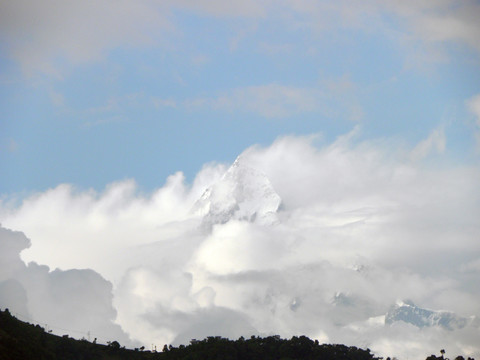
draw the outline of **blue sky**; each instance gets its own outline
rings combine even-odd
[[[101,189],[112,181],[134,178],[143,190],[149,191],[163,183],[168,175],[180,170],[191,180],[206,162],[231,162],[247,147],[254,144],[268,145],[281,135],[321,133],[327,141],[360,126],[363,138],[394,137],[412,145],[439,126],[443,126],[447,140],[446,154],[458,161],[476,161],[474,133],[478,130],[474,113],[470,112],[465,102],[480,92],[478,25],[472,15],[479,11],[477,2],[434,2],[381,4],[374,1],[358,4],[345,1],[335,5],[324,2],[274,3],[270,2],[221,4],[214,1],[172,4],[155,2],[83,4],[48,2],[41,5],[23,1],[13,4],[3,1],[0,43],[0,127],[1,193],[6,194],[39,191],[67,182],[82,188]]]
[[[116,339],[127,346],[177,344],[215,334],[230,337],[279,334],[284,337],[304,334],[320,341],[368,347],[379,356],[418,359],[444,348],[451,359],[458,354],[479,358],[480,261],[480,3],[476,0],[363,0],[201,1],[99,0],[0,0],[0,269],[0,305],[54,329],[75,329],[99,338],[99,343]],[[386,321],[395,309],[420,314],[412,304],[434,316],[422,326],[422,319]],[[434,322],[446,316],[451,328]],[[4,291],[14,283],[16,291]]]

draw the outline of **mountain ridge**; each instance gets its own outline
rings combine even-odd
[[[459,316],[452,312],[446,311],[436,311],[422,308],[416,305],[411,301],[405,300],[407,301],[399,302],[391,307],[385,316],[385,324],[390,325],[398,321],[403,321],[419,328],[435,326],[439,326],[449,330],[461,329],[468,325],[471,319]]]

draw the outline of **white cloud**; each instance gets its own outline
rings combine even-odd
[[[84,63],[102,61],[109,52],[117,48],[132,48],[166,45],[178,31],[172,21],[172,14],[176,9],[185,10],[208,16],[225,17],[260,17],[265,15],[267,3],[255,1],[230,2],[212,1],[149,1],[145,0],[135,1],[130,0],[122,1],[107,0],[97,1],[48,0],[40,2],[29,0],[0,2],[0,39],[6,44],[9,54],[20,63],[24,72],[30,74],[38,71],[61,77],[70,64],[76,65]],[[204,59],[193,59],[197,62]]]
[[[160,108],[164,108],[168,107],[175,108],[177,107],[177,103],[174,99],[168,98],[169,99],[157,98],[156,97],[151,99],[152,102],[155,107],[155,108],[159,109]]]
[[[23,69],[28,73],[38,70],[56,75],[61,77],[56,61],[65,59],[74,64],[100,60],[109,51],[119,46],[136,46],[157,43],[166,29],[173,30],[164,14],[169,11],[159,3],[154,3],[146,1],[119,1],[104,0],[100,2],[94,1],[85,1],[81,2],[50,0],[41,2],[25,0],[10,2],[2,2],[0,6],[0,19],[1,39],[5,41],[12,56],[19,61]]]
[[[417,36],[428,42],[459,42],[471,47],[478,52],[480,49],[480,26],[477,20],[480,15],[480,5],[475,1],[466,1],[459,3],[452,0],[437,1],[439,2],[423,1],[396,1],[385,6],[390,10],[405,18],[409,22]]]
[[[316,87],[301,87],[274,83],[235,88],[211,97],[194,98],[184,101],[183,105],[188,108],[206,107],[217,111],[242,112],[255,114],[267,118],[274,119],[290,117],[315,112],[332,118],[344,118],[353,121],[357,121],[363,118],[363,111],[356,98],[358,91],[356,84],[351,81],[348,76],[344,75],[339,78],[323,81]]]
[[[206,165],[189,186],[180,173],[172,175],[164,185],[150,194],[138,194],[133,180],[111,184],[101,193],[77,190],[66,184],[25,199],[19,207],[0,206],[0,221],[8,227],[23,230],[32,240],[32,247],[22,254],[23,258],[53,267],[72,268],[92,268],[113,283],[117,321],[132,338],[150,344],[176,343],[211,335],[237,336],[254,334],[307,335],[334,342],[369,347],[380,355],[422,358],[444,347],[448,352],[478,356],[478,326],[473,323],[461,329],[452,331],[437,327],[420,329],[400,322],[387,327],[380,320],[397,300],[410,299],[423,308],[452,311],[462,316],[480,315],[477,269],[480,248],[478,243],[480,202],[480,170],[474,166],[425,166],[433,150],[442,150],[445,139],[440,128],[412,149],[405,150],[388,140],[358,142],[355,131],[331,143],[314,146],[319,137],[282,137],[266,148],[252,147],[242,152],[241,161],[266,176],[282,200],[277,223],[266,225],[236,219],[214,225],[212,231],[201,226],[201,217],[190,210],[206,188],[219,180],[226,169],[221,165]],[[2,269],[22,267],[18,260]],[[228,329],[222,319],[228,319]]]
[[[479,149],[480,151],[480,94],[477,95],[469,99],[466,103],[469,110],[475,117],[475,129],[474,134],[476,141],[477,145],[477,149]]]
[[[477,20],[480,15],[480,6],[476,0],[469,0],[459,3],[453,0],[444,0],[432,2],[428,0],[414,1],[394,1],[388,2],[373,0],[359,2],[348,0],[337,1],[333,3],[324,1],[306,0],[285,1],[281,6],[268,1],[252,3],[242,3],[232,2],[220,5],[217,1],[206,1],[198,2],[190,8],[208,14],[226,16],[232,16],[265,17],[269,14],[279,15],[291,27],[313,29],[320,32],[329,31],[333,28],[350,28],[359,29],[369,32],[388,29],[392,30],[400,25],[394,32],[407,31],[413,36],[427,43],[434,43],[455,42],[462,43],[472,48],[476,51],[480,51],[480,26]],[[388,19],[392,15],[398,18],[403,22],[395,24]],[[292,17],[292,11],[305,17],[300,19]]]
[[[473,261],[469,262],[465,264],[462,264],[461,269],[462,271],[469,272],[471,271],[476,272],[480,272],[480,258]]]
[[[480,27],[477,20],[480,13],[480,5],[473,0],[459,3],[452,0],[436,1],[398,1],[386,3],[374,0],[361,2],[346,0],[333,3],[318,1],[288,1],[280,5],[269,1],[235,1],[227,3],[215,0],[195,1],[118,1],[109,0],[80,2],[52,0],[39,2],[30,0],[4,1],[0,4],[0,36],[9,54],[20,63],[26,73],[41,71],[60,77],[70,65],[102,60],[112,49],[148,46],[161,46],[175,42],[173,38],[177,32],[174,15],[176,10],[186,10],[202,16],[213,16],[219,18],[237,17],[262,21],[270,20],[292,29],[310,30],[331,36],[332,29],[359,29],[369,32],[381,31],[395,37],[404,34],[404,38],[419,40],[425,44],[439,44],[453,42],[465,44],[476,51],[480,51]],[[388,20],[392,15],[400,20],[395,22]]]
[[[174,1],[176,6],[192,11],[203,13],[211,16],[224,17],[261,17],[265,16],[268,8],[275,4],[269,0],[254,1],[256,0],[237,1],[225,2],[219,0],[202,0],[193,2],[186,0]]]
[[[411,155],[412,160],[419,160],[424,158],[429,155],[433,151],[440,153],[440,154],[444,152],[446,144],[446,139],[443,128],[439,128],[434,130],[427,139],[423,140],[412,150]]]
[[[266,84],[268,85],[251,86],[242,88],[238,88],[213,98],[198,98],[185,101],[186,107],[209,107],[215,110],[219,110],[232,112],[239,111],[249,112],[263,116],[267,118],[277,118],[288,117],[296,114],[318,110],[324,97],[320,91],[312,88],[304,88],[275,84]]]
[[[405,65],[428,69],[425,65],[440,62],[447,62],[458,54],[450,45],[461,45],[468,49],[473,50],[477,57],[480,52],[480,26],[477,20],[480,15],[480,5],[474,0],[459,2],[452,0],[430,1],[426,0],[418,1],[388,1],[370,0],[359,2],[348,0],[343,0],[332,3],[324,1],[302,0],[302,1],[288,1],[284,14],[294,13],[298,16],[285,16],[288,20],[286,25],[298,31],[298,29],[310,31],[320,37],[331,36],[338,30],[348,30],[361,31],[368,35],[381,34],[400,50]]]
[[[165,237],[170,238],[186,232],[185,228],[174,223],[187,218],[194,201],[201,195],[201,191],[222,173],[223,166],[212,165],[200,172],[195,183],[189,190],[185,183],[183,174],[178,173],[169,177],[165,186],[146,197],[136,194],[136,184],[131,180],[110,184],[101,195],[91,191],[79,192],[70,185],[64,184],[26,199],[20,209],[21,217],[13,216],[8,224],[13,228],[23,228],[18,222],[28,221],[31,227],[24,229],[27,236],[33,236],[30,232],[34,233],[37,240],[22,256],[27,262],[33,260],[64,269],[73,268],[95,268],[101,263],[101,272],[113,277],[117,272],[114,257],[121,254],[124,249],[132,246],[151,243]],[[52,237],[48,229],[57,228],[56,236]],[[98,248],[99,252],[91,253],[93,247]],[[4,215],[10,216],[5,214],[9,209],[3,209]],[[48,214],[48,220],[42,217]],[[113,256],[105,256],[108,252]],[[82,217],[84,221],[78,222]]]
[[[275,84],[270,84],[266,85],[254,86],[236,89],[232,93],[220,96],[213,101],[212,106],[214,108],[235,111],[241,109],[256,113],[269,118],[285,117],[304,112],[310,112],[318,109],[322,94],[318,90],[312,89],[294,87]]]

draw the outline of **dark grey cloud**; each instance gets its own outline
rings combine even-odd
[[[115,322],[116,312],[112,305],[112,284],[104,279],[93,270],[72,270],[64,271],[57,269],[51,272],[49,267],[31,262],[26,266],[20,258],[20,252],[29,246],[30,240],[22,233],[0,227],[0,252],[1,256],[0,269],[2,276],[0,283],[0,307],[7,308],[21,319],[30,322],[39,323],[46,328],[60,334],[65,332],[78,338],[90,336],[96,337],[103,342],[117,340],[125,344],[131,344],[128,337]]]

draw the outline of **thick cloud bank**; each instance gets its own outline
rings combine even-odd
[[[479,167],[448,164],[443,157],[445,139],[441,128],[411,150],[391,141],[357,142],[353,132],[329,144],[318,144],[315,137],[283,137],[267,148],[253,147],[243,152],[231,167],[215,164],[205,165],[192,184],[186,184],[182,173],[173,174],[162,187],[150,194],[140,194],[132,180],[111,184],[101,193],[78,190],[67,184],[25,199],[20,206],[1,204],[0,221],[9,228],[21,230],[32,240],[32,246],[21,254],[23,259],[63,269],[92,268],[114,284],[113,301],[117,314],[116,321],[133,340],[148,344],[183,343],[210,335],[220,335],[234,338],[254,334],[307,335],[321,341],[368,347],[380,355],[421,358],[444,347],[448,354],[480,355],[480,289],[477,284],[480,277],[480,190]],[[18,279],[17,298],[28,299],[23,304],[32,314],[38,306],[46,313],[59,301],[54,291],[81,290],[87,278],[93,279],[89,285],[105,291],[109,285],[92,271],[50,271],[32,263],[26,267],[18,258],[18,252],[27,247],[26,238],[9,231],[2,256],[1,280]],[[89,321],[114,316],[106,290],[102,299],[104,308],[92,306]],[[37,275],[51,286],[38,289],[28,279]],[[41,290],[43,297],[31,298],[30,294]],[[65,319],[71,323],[73,314],[67,312]]]
[[[31,262],[26,266],[20,258],[19,253],[30,245],[29,239],[22,233],[0,227],[0,308],[7,308],[22,320],[30,322],[40,322],[47,330],[59,333],[66,332],[76,337],[86,337],[91,336],[91,341],[95,337],[104,342],[118,338],[128,343],[129,339],[119,326],[113,323],[116,313],[112,305],[112,285],[93,270],[72,270],[64,271],[58,270],[52,271],[46,266]]]

